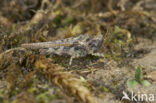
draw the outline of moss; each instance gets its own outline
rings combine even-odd
[[[133,52],[133,45],[138,42],[133,40],[141,37],[146,39],[147,38],[154,41],[155,37],[156,29],[155,18],[152,14],[151,10],[145,8],[141,4],[140,7],[144,9],[140,11],[134,11],[130,7],[139,8],[135,5],[140,1],[136,2],[132,2],[131,0],[127,0],[126,5],[121,4],[117,1],[113,2],[104,0],[100,1],[94,0],[87,1],[79,0],[57,0],[53,2],[46,2],[49,0],[25,0],[21,2],[18,0],[2,0],[0,4],[0,52],[2,53],[7,49],[19,47],[22,43],[43,42],[57,40],[74,36],[87,33],[95,36],[97,34],[103,34],[104,38],[104,43],[103,47],[99,51],[103,53],[108,60],[115,60],[119,63],[123,62],[126,58],[127,61],[127,55],[131,56],[131,52]],[[33,99],[35,99],[39,102],[50,102],[54,99],[58,99],[60,97],[59,92],[56,91],[54,94],[49,94],[49,90],[53,89],[54,85],[50,86],[49,87],[48,80],[43,79],[44,75],[35,71],[34,62],[41,56],[37,50],[32,50],[20,51],[16,50],[12,53],[7,53],[4,57],[0,59],[1,78],[8,82],[7,94],[2,88],[2,92],[0,89],[0,102],[9,103],[12,98],[17,97],[23,92],[28,92],[28,94],[34,95]],[[77,75],[87,76],[88,72],[83,74],[81,73],[82,69],[85,71],[91,68],[94,68],[94,64],[98,65],[100,69],[105,67],[97,62],[99,58],[94,56],[89,55],[85,57],[81,58],[77,58],[73,60],[74,65],[69,66],[70,57],[56,56],[44,56],[42,57],[52,59],[51,63],[57,64],[70,69],[67,70],[67,72],[71,70]],[[99,89],[103,92],[112,92],[108,88],[102,87]],[[112,87],[116,88],[119,82],[113,82]],[[88,89],[92,89],[90,84],[84,84]],[[45,5],[45,8],[41,9],[41,5]],[[42,68],[46,68],[45,65],[41,65]],[[125,11],[120,10],[125,7]],[[38,88],[42,84],[43,88]],[[96,80],[92,82],[96,82]]]
[[[124,56],[125,58],[127,54],[131,51],[133,43],[130,32],[125,29],[123,29],[117,26],[116,26],[112,29],[114,30],[111,30],[107,36],[105,41],[104,43],[106,47],[105,50],[106,48],[105,52],[106,50],[106,56],[108,59],[112,59],[117,61],[120,62],[121,62],[121,61]]]

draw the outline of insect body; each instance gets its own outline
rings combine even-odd
[[[83,35],[80,35],[76,37],[73,37],[65,39],[53,41],[37,43],[34,43],[22,44],[22,47],[30,49],[39,49],[39,52],[42,54],[56,54],[62,56],[67,55],[71,56],[69,64],[71,65],[72,63],[73,58],[83,57],[89,54],[96,56],[98,56],[105,57],[102,54],[96,53],[98,49],[102,46],[103,40],[103,35],[92,36],[87,34]]]

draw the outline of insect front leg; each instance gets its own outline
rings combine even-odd
[[[69,65],[71,65],[74,57],[72,55],[69,62]]]
[[[69,65],[71,65],[73,60],[73,59],[81,57],[78,53],[75,54],[70,57]]]

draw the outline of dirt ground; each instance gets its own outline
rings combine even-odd
[[[113,0],[69,0],[0,0],[0,103],[156,103],[156,0]],[[72,65],[69,65],[70,57],[66,56],[50,55],[40,54],[38,49],[28,49],[21,47],[21,44],[28,43],[33,43],[53,41],[81,35],[88,34],[95,37],[99,34],[103,34],[104,40],[102,47],[97,51],[105,56],[105,58],[88,55],[87,56],[73,59]],[[129,81],[140,75],[141,74],[136,75],[136,68],[140,67],[142,71],[142,76],[141,81],[146,80],[151,85],[145,86],[139,82],[139,84],[133,87],[129,87],[128,82]],[[122,99],[125,92],[130,98],[132,90],[137,95],[135,100]],[[154,95],[155,99],[151,101],[145,98],[139,100],[141,94],[147,94],[147,96]]]

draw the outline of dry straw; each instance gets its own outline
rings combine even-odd
[[[97,103],[95,99],[88,89],[87,88],[83,86],[83,84],[81,80],[76,78],[70,73],[61,71],[61,67],[56,66],[55,64],[51,64],[47,59],[39,59],[37,62],[36,60],[35,67],[43,72],[46,76],[46,77],[49,81],[54,83],[58,86],[64,90],[66,90],[81,101],[81,103],[83,102],[84,103]]]

